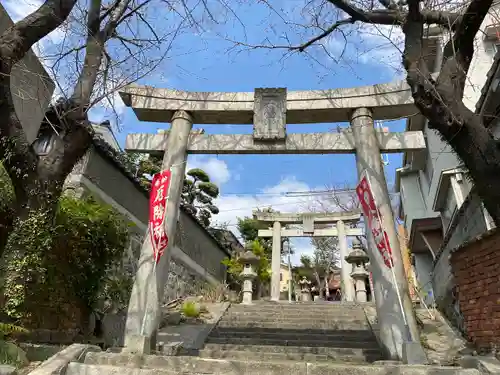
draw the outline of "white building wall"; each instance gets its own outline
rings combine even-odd
[[[485,18],[481,26],[480,30],[477,34],[475,40],[475,53],[468,72],[467,79],[467,84],[464,91],[464,103],[470,110],[475,111],[476,104],[481,94],[481,90],[485,84],[487,74],[492,65],[495,53],[496,53],[495,41],[485,39],[484,29],[488,26],[499,23],[498,4]]]
[[[428,150],[427,155],[426,167],[418,173],[418,182],[424,197],[425,214],[421,208],[412,211],[412,206],[416,205],[408,202],[409,198],[402,202],[404,211],[410,221],[404,223],[409,233],[411,233],[412,219],[436,217],[439,213],[433,210],[433,205],[439,186],[440,177],[443,170],[457,167],[462,163],[448,144],[442,140],[437,132],[428,128],[427,123],[423,131],[426,138]],[[496,51],[496,45],[497,40],[493,40],[485,38],[485,29],[489,26],[500,23],[500,8],[497,4],[494,9],[486,16],[475,39],[475,53],[470,67],[468,72],[466,84],[464,91],[464,102],[467,107],[473,111],[481,94],[481,90],[486,81],[487,74],[492,65]],[[402,176],[401,181],[401,185],[403,185],[403,180],[412,180],[407,176]],[[449,36],[444,35],[442,45],[444,46]],[[449,194],[453,194],[451,188]],[[500,134],[500,130],[496,131]]]

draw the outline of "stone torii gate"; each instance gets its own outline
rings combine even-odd
[[[399,249],[399,241],[396,230],[380,153],[396,153],[425,150],[425,141],[421,131],[394,133],[378,131],[373,126],[374,119],[399,119],[419,113],[414,105],[410,89],[404,81],[394,83],[343,89],[287,92],[286,88],[256,89],[254,93],[190,92],[133,85],[127,87],[119,93],[126,106],[131,107],[139,120],[153,122],[171,122],[170,131],[160,134],[131,134],[127,137],[125,150],[129,151],[164,154],[162,169],[172,169],[165,228],[169,239],[174,239],[187,154],[320,154],[355,153],[358,176],[366,170],[370,173],[372,186],[392,249]],[[374,292],[380,329],[380,340],[388,358],[401,359],[403,342],[407,340],[407,327],[409,327],[413,338],[419,337],[400,252],[393,250],[394,274],[386,266],[370,238],[368,248],[374,283]],[[154,340],[160,317],[160,301],[168,273],[169,254],[172,240],[156,268],[148,236],[146,236],[130,300],[125,333],[125,345],[128,351],[148,351],[148,340]],[[328,123],[332,122],[350,122],[350,127],[338,132],[298,134],[286,134],[286,123]],[[191,132],[193,124],[253,124],[253,134],[216,135]],[[396,285],[401,293],[407,324],[401,310],[396,291]]]
[[[348,263],[344,260],[348,253],[348,236],[362,236],[364,231],[360,228],[352,228],[346,227],[345,223],[358,222],[361,217],[361,212],[357,211],[333,213],[272,213],[268,212],[254,211],[252,216],[258,221],[272,225],[272,229],[262,229],[258,231],[258,237],[272,237],[271,286],[271,300],[278,301],[280,298],[280,283],[281,237],[338,237],[338,243],[340,252],[341,264],[341,276],[343,287],[342,292],[346,301],[355,301],[355,292],[348,267]],[[283,223],[284,225],[297,224],[302,224],[303,229],[286,229],[282,228]],[[336,224],[335,228],[315,228],[315,223],[328,224]]]

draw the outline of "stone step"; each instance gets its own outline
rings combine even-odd
[[[273,328],[265,328],[257,327],[249,329],[216,327],[210,334],[209,338],[215,337],[234,338],[258,338],[265,339],[288,340],[312,340],[335,341],[341,340],[344,341],[364,341],[375,340],[375,337],[370,330],[319,330],[307,329],[303,330],[297,329],[290,329],[286,330]]]
[[[380,357],[380,350],[376,347],[366,347],[366,346],[357,348],[350,346],[336,347],[295,345],[291,344],[285,345],[253,345],[231,344],[223,344],[207,343],[203,349],[207,350],[230,351],[264,353],[287,353],[296,354],[298,353],[305,354],[326,355],[336,357],[343,355],[351,355],[355,354],[361,356],[368,355]]]
[[[387,365],[357,365],[326,362],[310,363],[302,361],[249,361],[233,359],[211,359],[195,357],[187,357],[148,355],[142,356],[130,354],[102,352],[98,353],[87,353],[84,364],[98,365],[102,364],[107,366],[100,366],[100,373],[91,373],[88,366],[80,364],[75,365],[71,364],[71,371],[66,375],[118,375],[118,371],[112,371],[109,366],[120,366],[119,375],[143,375],[184,374],[254,375],[386,375],[481,375],[477,369],[464,369],[457,367]],[[143,368],[139,372],[137,368]]]
[[[362,353],[345,353],[318,354],[291,352],[284,353],[268,352],[236,351],[214,350],[204,349],[199,351],[199,357],[204,358],[229,359],[234,359],[252,361],[304,361],[309,362],[332,361],[341,362],[364,363],[370,363],[382,358],[378,352],[369,356]]]
[[[303,325],[312,323],[323,324],[345,324],[349,323],[361,325],[367,325],[367,321],[363,318],[357,319],[353,317],[339,317],[333,316],[325,318],[306,317],[300,316],[295,317],[273,316],[263,316],[259,315],[249,316],[242,316],[226,315],[219,322],[238,323],[290,323]]]
[[[64,375],[120,375],[124,374],[129,375],[177,375],[179,372],[167,368],[163,369],[124,368],[120,366],[87,364],[76,362],[70,362],[67,367]],[[194,375],[194,372],[183,372],[184,375]]]
[[[230,311],[224,316],[239,318],[251,318],[255,319],[264,318],[283,318],[298,319],[296,318],[305,319],[319,319],[326,320],[338,318],[339,319],[349,319],[362,320],[366,319],[364,312],[350,311],[327,311],[316,314],[311,314],[305,311],[302,312],[298,311],[270,311],[262,312],[234,311]]]
[[[308,306],[309,305],[296,306],[292,305],[286,306],[262,305],[232,305],[228,312],[239,312],[262,313],[282,312],[295,313],[320,314],[327,313],[346,313],[348,312],[363,313],[363,308],[356,306],[337,306],[333,304],[331,305],[325,304],[327,305],[320,305],[316,306],[312,305]]]
[[[264,338],[256,336],[252,338],[248,337],[214,337],[210,336],[207,340],[207,345],[216,344],[216,345],[243,346],[273,346],[286,347],[290,346],[294,347],[319,348],[348,348],[371,349],[378,348],[378,344],[375,338],[365,341],[344,340],[341,338],[337,338],[333,340],[317,339],[306,338],[300,339],[291,337],[288,339]]]
[[[317,322],[313,321],[296,323],[292,322],[276,321],[278,322],[268,321],[261,322],[257,321],[244,321],[242,322],[221,320],[217,326],[224,328],[236,327],[241,328],[272,328],[285,330],[288,329],[306,329],[351,330],[370,330],[370,326],[365,322],[361,323],[353,322]]]
[[[272,301],[259,300],[255,300],[251,305],[233,304],[232,307],[235,308],[253,308],[257,309],[261,307],[284,308],[301,308],[308,307],[327,308],[331,307],[336,308],[361,308],[367,306],[375,306],[374,302],[369,302],[361,303],[357,302],[335,301],[320,301],[298,302],[288,302],[288,300]]]

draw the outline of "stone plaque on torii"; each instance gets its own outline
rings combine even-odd
[[[258,231],[258,237],[272,237],[271,282],[271,300],[279,301],[280,297],[280,276],[281,254],[281,237],[337,237],[340,252],[341,268],[341,275],[343,286],[343,300],[350,302],[355,301],[355,291],[348,264],[344,259],[349,255],[348,246],[348,236],[361,236],[365,233],[362,228],[350,228],[344,224],[358,223],[361,218],[361,211],[356,211],[333,213],[278,213],[254,211],[253,216],[255,220],[272,225],[272,229],[262,229]],[[328,224],[335,224],[335,228],[315,228],[315,223]],[[288,229],[281,227],[294,224],[302,224],[302,229]]]
[[[426,148],[422,131],[412,131],[395,133],[379,131],[373,127],[374,120],[390,120],[412,116],[418,113],[406,81],[394,83],[334,90],[288,91],[284,89],[258,89],[254,92],[189,92],[134,85],[127,87],[119,93],[125,104],[133,109],[139,120],[153,122],[171,122],[170,131],[159,134],[131,134],[127,137],[125,150],[155,154],[164,153],[163,169],[173,168],[169,200],[166,211],[166,233],[173,240],[176,228],[175,221],[168,219],[178,217],[181,190],[188,154],[320,154],[355,153],[358,176],[366,170],[370,173],[373,192],[377,195],[394,259],[396,280],[403,295],[405,310],[412,309],[408,286],[399,252],[399,241],[396,231],[380,153],[420,152]],[[159,303],[168,273],[169,247],[154,272],[150,246],[146,237],[142,252],[129,306],[125,336],[126,350],[144,351],[144,341],[153,338],[159,323]],[[389,358],[401,358],[405,327],[398,305],[395,286],[391,280],[390,271],[385,266],[370,237],[368,252],[371,260],[375,298],[380,326],[380,339]],[[254,124],[254,134],[210,134],[191,132],[193,124]],[[295,134],[286,134],[286,124],[329,123],[333,122],[350,122],[350,126],[338,132]],[[412,312],[407,311],[408,323],[413,336],[417,338],[417,326]]]

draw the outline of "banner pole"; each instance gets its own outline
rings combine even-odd
[[[390,257],[391,271],[394,287],[395,285],[396,293],[403,320],[406,331],[407,338],[411,341],[413,340],[407,321],[406,315],[405,313],[401,295],[397,281],[394,269],[394,262],[392,254],[392,249],[389,244],[387,240],[383,224],[383,218],[379,210],[375,196],[374,192],[373,192],[369,174],[367,170],[365,170],[367,180],[371,190],[373,199],[378,216],[378,218],[381,228],[383,231],[383,240],[387,249],[390,250]]]

